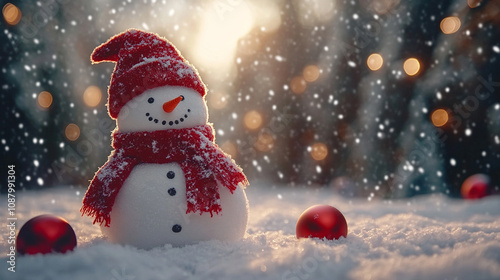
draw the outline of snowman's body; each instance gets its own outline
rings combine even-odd
[[[207,212],[186,213],[187,209],[186,192],[186,179],[179,163],[172,162],[163,164],[144,163],[136,165],[122,186],[115,200],[110,214],[111,222],[109,227],[101,226],[102,233],[112,242],[133,245],[140,248],[150,248],[167,244],[178,246],[213,239],[232,241],[241,239],[245,233],[248,216],[248,202],[243,188],[239,185],[233,193],[228,189],[219,185],[221,212],[211,214]],[[131,100],[120,112],[117,119],[118,132],[151,131],[165,129],[187,128],[207,123],[208,115],[204,99],[196,92],[188,88],[167,86],[149,90]],[[173,100],[177,100],[175,106],[163,105]],[[174,107],[171,112],[165,112],[166,108],[171,109]]]
[[[179,164],[175,163],[165,164],[140,164],[134,168],[122,187],[115,201],[111,215],[111,223],[110,227],[101,226],[103,234],[113,242],[131,245],[142,248],[150,248],[168,243],[177,246],[194,243],[199,241],[216,239],[221,240],[234,241],[240,239],[244,235],[247,221],[247,200],[243,189],[239,185],[232,195],[227,188],[219,187],[222,211],[212,216],[208,213],[192,213],[186,214],[187,205],[186,200],[186,188],[184,175]]]

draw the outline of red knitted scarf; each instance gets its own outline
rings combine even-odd
[[[110,225],[110,214],[116,197],[121,187],[131,172],[135,165],[142,163],[155,163],[160,164],[174,162],[179,163],[186,179],[186,186],[187,212],[208,212],[212,215],[221,211],[218,189],[218,183],[233,192],[238,184],[242,183],[244,187],[248,185],[247,179],[238,165],[214,143],[214,133],[211,124],[189,128],[164,130],[149,132],[113,133],[113,151],[106,162],[95,175],[84,197],[81,213],[94,217],[94,223],[105,223],[105,227]]]

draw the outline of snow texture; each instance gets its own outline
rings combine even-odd
[[[66,188],[34,192],[17,193],[17,208],[18,228],[30,218],[45,213],[60,215],[69,221],[78,236],[78,248],[70,253],[18,257],[15,274],[7,270],[6,257],[2,258],[3,267],[0,271],[0,279],[170,279],[500,279],[500,197],[493,196],[477,201],[454,200],[440,195],[418,197],[410,200],[386,201],[347,200],[328,190],[284,189],[253,185],[247,189],[250,206],[248,233],[243,240],[236,242],[206,241],[198,244],[175,248],[169,245],[149,250],[142,250],[127,246],[112,244],[103,239],[98,226],[92,225],[90,217],[80,217],[79,211],[84,191]],[[334,241],[326,241],[295,238],[295,224],[302,211],[315,204],[330,204],[343,212],[348,222],[349,232],[347,238]],[[3,257],[7,255],[6,226],[1,226],[0,249]],[[7,196],[0,196],[0,207],[7,209]]]

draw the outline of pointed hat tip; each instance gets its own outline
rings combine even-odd
[[[122,48],[128,43],[136,38],[150,33],[135,29],[132,28],[127,30],[112,37],[107,41],[94,49],[90,57],[92,64],[96,64],[102,62],[117,62],[119,58],[119,53]]]

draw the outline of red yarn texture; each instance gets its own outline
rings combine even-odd
[[[214,143],[214,134],[212,125],[208,124],[191,128],[162,130],[150,132],[113,133],[113,144],[114,150],[107,161],[95,175],[84,198],[81,213],[94,217],[94,223],[101,224],[105,221],[105,226],[109,226],[111,222],[110,215],[115,199],[123,184],[135,166],[142,163],[154,163],[159,164],[175,162],[179,163],[186,179],[186,188],[187,212],[208,212],[212,215],[221,211],[220,198],[218,190],[218,184],[229,189],[232,194],[239,182],[245,187],[249,184],[240,167]]]
[[[111,82],[108,91],[109,95],[108,104],[109,113],[112,118],[116,119],[121,109],[127,102],[149,89],[164,86],[180,86],[190,88],[198,92],[203,97],[206,93],[206,89],[196,69],[186,60],[183,57],[177,49],[165,39],[155,34],[134,29],[130,29],[113,37],[95,49],[91,56],[92,63],[109,62],[117,62],[111,78]]]

